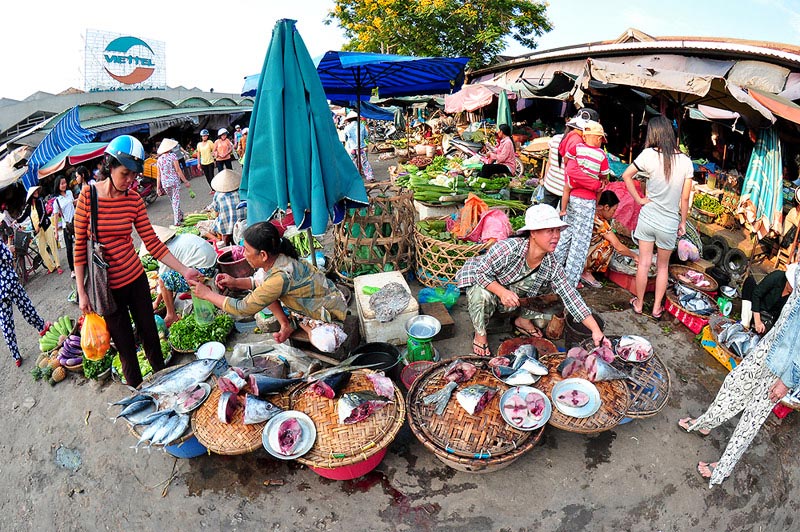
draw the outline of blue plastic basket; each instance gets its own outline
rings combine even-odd
[[[167,446],[165,448],[166,452],[178,458],[188,459],[197,457],[207,453],[208,451],[206,447],[198,441],[196,437],[194,436],[181,443]]]

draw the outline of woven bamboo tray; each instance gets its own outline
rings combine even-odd
[[[566,431],[587,434],[599,433],[614,428],[627,416],[630,405],[630,393],[624,380],[613,380],[594,383],[601,397],[601,408],[592,416],[585,418],[575,418],[561,413],[554,405],[549,424],[555,427]],[[539,380],[535,386],[544,392],[550,397],[553,386],[563,380],[556,368],[566,357],[566,353],[558,353],[541,357],[540,361],[549,368],[550,373]],[[579,369],[572,377],[588,379],[585,369]]]
[[[686,309],[680,302],[677,295],[675,293],[674,289],[668,289],[666,292],[666,298],[674,305],[686,314],[696,319],[701,320],[708,321],[710,315],[700,315]],[[711,305],[713,310],[712,314],[719,313],[719,307],[714,299],[703,292],[702,293]]]
[[[305,393],[309,383],[303,383],[291,389],[288,398],[291,409],[306,413],[314,422],[317,432],[316,440],[312,448],[296,461],[310,467],[332,469],[359,463],[364,461],[390,445],[404,423],[406,411],[405,402],[399,389],[395,385],[395,393],[393,402],[376,411],[364,420],[353,424],[345,425],[339,423],[337,403],[338,399],[332,400],[309,393]],[[366,376],[371,370],[358,370],[353,373],[348,384],[341,393],[364,391],[374,391],[372,384]]]
[[[233,414],[231,423],[227,424],[220,421],[217,415],[218,405],[222,392],[214,385],[211,393],[204,403],[192,414],[191,426],[195,436],[210,452],[223,455],[236,455],[248,453],[262,447],[262,432],[266,422],[244,425],[244,393],[239,394],[239,405]],[[270,402],[283,409],[287,409],[288,403],[285,391],[284,394],[276,394],[266,397]]]
[[[342,223],[338,224],[334,231],[334,239],[333,267],[337,275],[348,287],[352,287],[354,278],[363,273],[377,273],[387,271],[397,271],[404,273],[411,269],[413,261],[412,239],[411,235],[416,213],[413,204],[413,191],[403,190],[386,183],[378,183],[365,185],[369,199],[369,207],[349,210]],[[367,231],[372,232],[371,236],[367,236]]]
[[[456,275],[468,259],[485,251],[491,246],[493,242],[479,243],[468,242],[463,244],[458,244],[437,240],[421,233],[415,223],[413,232],[415,247],[416,269],[418,280],[424,285],[430,287],[443,287],[448,284],[454,284]]]
[[[408,414],[409,424],[416,437],[445,464],[458,470],[468,472],[492,472],[508,466],[523,454],[533,448],[541,437],[544,428],[529,432],[517,430],[506,423],[502,417],[499,407],[499,399],[509,387],[493,377],[486,366],[487,358],[473,356],[460,358],[476,365],[479,369],[470,381],[458,385],[441,417],[435,414],[435,405],[425,405],[420,399],[441,389],[448,382],[443,379],[444,369],[452,360],[441,361],[428,368],[414,381],[408,394]],[[470,415],[461,406],[455,397],[458,391],[476,383],[497,388],[497,394],[478,415]]]
[[[679,282],[684,285],[692,289],[708,293],[709,292],[716,292],[719,287],[718,282],[712,277],[704,273],[682,265],[673,264],[669,266],[669,274]],[[703,274],[704,278],[711,284],[705,287],[700,287],[692,283],[678,279],[678,275],[682,275],[691,270]]]
[[[631,418],[645,418],[653,416],[662,410],[668,401],[671,391],[671,380],[668,369],[663,362],[657,355],[653,355],[647,362],[642,363],[626,362],[616,358],[612,364],[614,366],[632,377],[625,382],[630,392],[630,405],[627,411],[627,416]]]
[[[540,357],[548,354],[555,353],[558,351],[554,343],[545,338],[531,337],[523,337],[519,338],[514,338],[503,341],[500,345],[497,352],[497,356],[504,356],[512,353],[520,346],[529,344],[535,347]]]

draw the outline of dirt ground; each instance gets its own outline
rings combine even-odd
[[[0,507],[0,530],[334,530],[520,531],[525,530],[794,530],[800,479],[791,439],[799,427],[795,412],[781,421],[772,415],[728,481],[711,491],[695,470],[697,461],[718,459],[735,425],[728,423],[705,438],[677,429],[678,417],[700,414],[715,395],[725,375],[724,368],[701,348],[687,328],[669,318],[659,323],[633,315],[627,306],[628,293],[612,286],[584,292],[589,303],[605,320],[607,334],[635,333],[648,337],[669,369],[673,392],[667,406],[657,416],[628,423],[592,437],[547,427],[540,444],[509,467],[491,474],[468,474],[449,469],[419,443],[405,426],[378,469],[364,477],[346,482],[329,481],[298,464],[275,461],[263,449],[238,457],[211,455],[183,461],[161,452],[133,452],[134,439],[124,423],[112,424],[107,404],[128,394],[127,388],[112,382],[100,384],[72,376],[55,387],[33,381],[29,373],[38,350],[36,333],[15,313],[19,341],[26,359],[20,370],[6,357],[0,383],[5,396],[0,424],[0,477],[6,494]],[[28,293],[44,318],[53,319],[65,313],[77,317],[77,306],[65,300],[71,289],[69,274],[45,276],[40,272],[27,284]],[[435,343],[446,358],[470,352],[471,331],[463,296],[453,311],[457,337]],[[191,180],[198,198],[183,200],[188,212],[209,202],[208,188],[202,177]],[[167,199],[161,198],[148,210],[154,223],[169,224],[171,214]],[[386,163],[376,161],[376,175],[385,175]],[[494,350],[505,334],[490,337]],[[242,338],[235,333],[228,345]]]

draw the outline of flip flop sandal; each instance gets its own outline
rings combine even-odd
[[[630,301],[631,308],[635,314],[640,315],[642,315],[642,311],[637,311],[635,307],[635,302],[639,301],[638,300],[638,297],[633,297]]]
[[[701,463],[698,463],[697,470],[701,477],[706,480],[710,479],[713,474],[713,473],[717,466],[713,466],[709,463],[701,462],[709,469],[710,475],[706,476],[700,471]]]
[[[661,318],[663,314],[665,309],[663,307],[660,312],[657,313],[653,312],[651,316],[655,321],[659,321]]]
[[[589,280],[583,277],[579,278],[583,284],[590,286],[588,287],[597,288],[602,288],[602,283],[596,280],[592,281]]]
[[[678,426],[682,429],[688,433],[693,432],[700,436],[704,438],[710,434],[710,431],[706,432],[702,432],[699,430],[691,431],[687,428],[697,420],[690,418],[683,418],[678,421]],[[683,423],[685,420],[685,424]]]
[[[536,328],[532,330],[516,325],[514,325],[514,333],[516,336],[527,337],[542,337],[542,333],[540,329]]]
[[[493,356],[491,352],[490,347],[488,343],[484,343],[480,344],[476,342],[473,342],[473,355],[489,358]]]

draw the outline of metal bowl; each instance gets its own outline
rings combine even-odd
[[[723,293],[722,294],[729,298],[733,298],[737,296],[737,292],[736,288],[729,286],[725,285],[727,286],[721,286],[719,290]]]
[[[419,315],[411,318],[406,322],[405,329],[408,335],[421,340],[432,338],[436,336],[441,331],[441,323],[435,317],[426,315]]]

